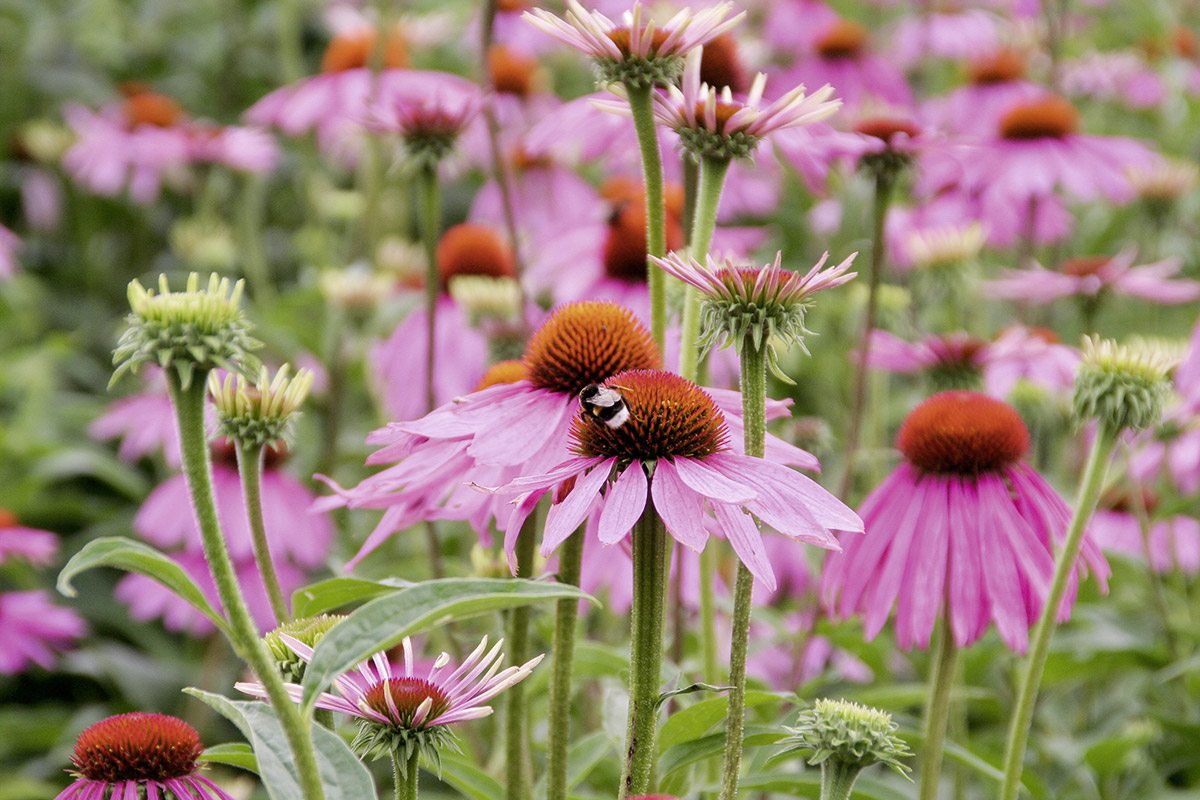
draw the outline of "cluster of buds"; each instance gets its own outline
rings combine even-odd
[[[282,625],[264,636],[264,640],[285,682],[300,683],[304,676],[306,664],[284,640],[282,635],[287,635],[309,647],[314,649],[319,641],[337,624],[345,619],[345,615],[324,615],[295,620]]]

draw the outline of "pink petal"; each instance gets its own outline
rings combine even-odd
[[[602,544],[611,545],[624,538],[641,516],[646,503],[648,481],[640,462],[634,461],[618,477],[605,496],[604,508],[600,516],[598,537]]]

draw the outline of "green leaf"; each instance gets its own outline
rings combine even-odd
[[[660,774],[666,777],[677,771],[710,757],[723,753],[725,749],[725,730],[690,740],[673,746],[662,752],[658,764]],[[746,725],[744,736],[744,748],[749,749],[774,744],[787,735],[779,727],[756,726]]]
[[[715,725],[726,717],[729,700],[725,697],[714,697],[696,703],[673,714],[663,725],[658,740],[660,753],[664,753],[671,747],[700,737],[709,731]],[[785,699],[779,695],[761,691],[747,691],[746,696],[746,709],[768,702],[778,702]]]
[[[495,610],[517,607],[540,601],[567,599],[594,599],[577,588],[563,584],[513,579],[446,579],[425,582],[396,590],[359,608],[337,625],[319,642],[305,671],[303,686],[302,708],[309,711],[318,696],[337,677],[375,653],[398,644],[405,637],[459,619]]]
[[[226,764],[258,774],[258,767],[257,760],[249,744],[243,743],[225,743],[206,748],[199,758],[200,761]]]
[[[666,702],[674,697],[701,692],[709,692],[724,693],[729,691],[735,687],[729,686],[719,686],[702,683],[694,683],[686,687],[666,692],[661,693],[655,704],[656,709]]]
[[[821,782],[819,770],[813,769],[803,773],[791,774],[775,772],[755,773],[743,776],[739,782],[739,789],[750,791],[779,793],[790,796],[818,798],[820,794],[820,786]],[[910,794],[870,776],[864,774],[854,783],[853,796],[856,800],[909,800]]]
[[[605,731],[597,731],[583,737],[570,746],[567,757],[567,788],[572,789],[580,784],[594,768],[606,758],[615,746]],[[534,798],[545,798],[547,793],[546,778],[544,774],[534,789]]]
[[[282,727],[270,705],[260,701],[234,701],[219,695],[188,687],[185,692],[201,700],[233,723],[249,741],[258,763],[261,780],[272,800],[295,800],[303,795],[290,749]],[[318,768],[326,800],[376,800],[377,796],[374,780],[369,772],[341,737],[315,723],[312,730]]]
[[[409,582],[391,579],[376,581],[346,577],[338,577],[319,582],[299,589],[293,594],[292,603],[294,616],[298,619],[319,615],[353,602],[372,599],[376,597],[413,584]]]
[[[144,575],[158,582],[192,605],[203,614],[227,636],[231,636],[227,622],[211,605],[201,590],[181,566],[164,554],[147,544],[124,537],[104,537],[90,542],[70,559],[58,575],[57,590],[66,597],[77,596],[71,582],[76,575],[89,569],[106,566]]]
[[[441,780],[472,800],[494,800],[504,796],[504,787],[495,779],[476,766],[475,761],[465,755],[447,750],[441,754]]]

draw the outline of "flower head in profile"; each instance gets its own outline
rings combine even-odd
[[[673,84],[682,70],[684,56],[690,51],[721,35],[736,25],[745,16],[744,12],[727,19],[734,4],[724,1],[698,12],[686,7],[664,24],[658,25],[652,20],[644,19],[644,7],[637,1],[618,24],[597,11],[589,11],[576,0],[567,0],[567,12],[563,20],[542,9],[526,12],[522,17],[540,30],[591,57],[601,84],[622,83],[629,87],[643,87]]]
[[[850,270],[856,253],[835,266],[824,269],[828,253],[806,273],[794,272],[781,267],[782,253],[778,253],[773,264],[760,267],[734,265],[729,259],[720,265],[709,255],[704,266],[693,258],[685,259],[675,252],[664,258],[653,257],[651,261],[675,277],[699,290],[703,298],[700,345],[706,350],[719,342],[726,346],[732,345],[739,353],[748,340],[756,350],[767,345],[769,366],[779,378],[789,380],[777,367],[776,343],[803,347],[803,336],[809,332],[803,325],[812,294],[841,285],[858,275]]]
[[[290,367],[285,364],[272,377],[266,368],[262,366],[256,382],[247,381],[244,376],[227,373],[223,382],[216,373],[210,373],[208,388],[215,404],[218,420],[218,433],[240,444],[258,447],[288,442],[296,414],[310,391],[314,377],[312,370],[302,368],[294,376],[290,375]]]
[[[118,342],[113,358],[116,368],[110,385],[127,371],[136,371],[142,364],[152,363],[177,372],[182,387],[187,389],[196,370],[206,371],[218,367],[233,371],[239,370],[249,351],[260,344],[249,335],[250,325],[240,305],[244,285],[242,280],[233,283],[213,272],[206,288],[201,288],[199,274],[191,273],[184,292],[171,292],[166,275],[160,275],[159,291],[147,290],[136,279],[129,284],[128,296],[132,312],[127,318],[129,326]]]
[[[1163,405],[1171,388],[1170,371],[1179,363],[1182,352],[1158,342],[1135,338],[1123,345],[1097,336],[1085,337],[1082,360],[1076,379],[1073,403],[1076,420],[1096,419],[1116,431],[1127,429],[1142,430],[1152,427],[1161,419]]]
[[[607,546],[624,540],[650,503],[673,538],[696,551],[704,549],[713,522],[754,576],[771,591],[777,586],[774,572],[764,550],[756,518],[790,538],[828,548],[837,546],[830,530],[859,531],[862,523],[850,510],[811,479],[770,460],[739,455],[730,450],[730,432],[723,415],[707,392],[680,376],[657,370],[637,370],[614,375],[599,388],[617,393],[626,413],[607,420],[584,409],[571,423],[571,448],[576,456],[541,474],[523,477],[493,491],[516,496],[506,532],[506,548],[511,548],[521,526],[542,496],[553,489],[554,500],[547,515],[540,549],[545,556],[555,550],[585,519],[598,512],[598,539]],[[705,507],[712,511],[713,521],[706,518]]]
[[[784,727],[791,735],[780,742],[789,745],[781,754],[787,754],[799,750],[812,750],[813,754],[807,762],[813,766],[833,760],[844,767],[856,767],[860,769],[879,763],[887,764],[901,774],[907,773],[908,769],[899,759],[913,755],[897,734],[898,726],[887,712],[849,701],[823,698],[816,700],[812,708],[801,713],[795,727]]]
[[[156,800],[161,797],[192,798],[196,800],[234,800],[198,770],[198,759],[204,751],[199,736],[193,727],[178,718],[154,713],[133,712],[107,718],[84,730],[77,740],[72,757],[76,780],[57,796],[55,800],[100,800],[104,798],[132,798],[145,797]]]
[[[682,148],[697,158],[748,158],[762,139],[774,131],[802,126],[825,120],[837,112],[842,102],[832,98],[834,90],[828,83],[812,94],[806,94],[805,85],[799,85],[772,102],[763,104],[767,76],[758,72],[747,95],[737,100],[729,86],[719,89],[701,81],[702,52],[697,49],[688,55],[680,89],[669,84],[666,94],[655,94],[655,116],[659,123],[677,132]]]
[[[1200,281],[1176,277],[1183,265],[1179,258],[1171,257],[1135,267],[1136,250],[1128,248],[1115,255],[1085,256],[1070,258],[1063,262],[1057,271],[1048,270],[1035,263],[1030,268],[1005,271],[1000,278],[986,283],[986,288],[996,297],[1022,300],[1037,304],[1047,303],[1056,299],[1073,296],[1085,301],[1107,294],[1133,297],[1156,303],[1174,305],[1193,301],[1200,297]]]
[[[911,412],[900,429],[896,442],[904,460],[864,501],[859,510],[867,530],[864,537],[842,537],[843,551],[827,558],[821,581],[822,598],[833,615],[842,618],[862,612],[867,639],[875,638],[895,609],[897,643],[902,649],[927,646],[939,615],[949,625],[958,647],[970,645],[994,622],[1004,642],[1015,652],[1026,650],[1029,626],[1037,620],[1049,589],[1054,567],[1054,550],[1063,540],[1072,512],[1050,485],[1022,460],[1031,445],[1028,430],[1014,408],[1000,401],[972,391],[950,391],[934,395]],[[1086,563],[1104,586],[1110,569],[1094,543],[1085,537],[1079,567]],[[1078,578],[1074,571],[1057,618],[1068,619]]]
[[[445,158],[482,109],[484,98],[477,85],[467,79],[449,73],[417,70],[405,70],[390,79],[387,93],[377,100],[371,110],[373,118],[368,125],[375,130],[400,134],[408,159],[419,165],[436,164]]]
[[[397,763],[403,765],[415,750],[437,765],[440,746],[453,742],[447,725],[489,716],[494,710],[486,703],[504,690],[525,679],[545,656],[540,655],[524,664],[500,669],[505,661],[500,640],[489,651],[487,637],[457,668],[449,669],[450,655],[442,653],[428,670],[417,670],[411,639],[403,639],[404,665],[393,665],[382,652],[361,663],[354,673],[342,675],[333,681],[338,694],[321,693],[315,706],[346,714],[359,722],[359,731],[351,746],[360,754],[376,758],[394,756]],[[313,649],[288,633],[278,636],[304,663],[311,661]],[[251,696],[266,698],[266,692],[260,683],[238,683],[235,688]],[[303,693],[300,684],[284,684],[290,695],[298,702]]]

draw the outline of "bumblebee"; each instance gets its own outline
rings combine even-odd
[[[580,391],[579,398],[582,415],[587,418],[594,419],[603,423],[613,430],[618,429],[628,421],[630,414],[627,406],[621,394],[617,389],[592,383],[586,386]]]

